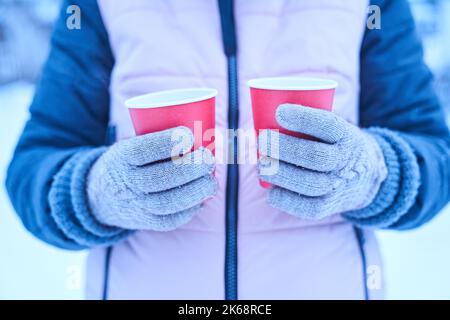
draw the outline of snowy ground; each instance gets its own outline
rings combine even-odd
[[[0,236],[0,299],[80,299],[83,295],[84,253],[72,253],[56,249],[38,241],[25,231],[15,214],[5,193],[4,183],[6,167],[8,163],[18,136],[28,115],[27,110],[33,89],[32,85],[16,84],[0,88]]]
[[[0,88],[0,262],[0,299],[10,298],[68,299],[78,299],[83,297],[83,285],[85,253],[73,253],[55,249],[36,240],[24,230],[12,209],[5,193],[4,186],[5,171],[17,138],[27,117],[27,110],[33,88],[23,83]],[[379,234],[380,243],[384,257],[385,275],[388,284],[386,296],[390,299],[450,299],[450,206],[431,223],[417,231],[400,233],[384,232]]]

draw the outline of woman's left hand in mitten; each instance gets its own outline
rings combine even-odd
[[[311,136],[314,140],[300,138],[272,131],[261,132],[258,142],[261,157],[258,165],[261,180],[272,184],[268,197],[269,204],[274,207],[297,217],[307,219],[321,219],[331,215],[360,209],[369,205],[376,196],[380,186],[387,176],[387,171],[382,151],[375,138],[369,133],[348,122],[334,113],[318,109],[298,105],[286,104],[278,107],[276,114],[276,118],[280,126],[288,130]],[[266,170],[268,166],[277,170]]]

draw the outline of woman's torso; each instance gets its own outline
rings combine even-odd
[[[354,228],[338,215],[316,222],[304,221],[272,208],[266,202],[266,190],[259,186],[255,162],[239,164],[238,241],[238,291],[240,299],[364,298],[363,266],[380,266],[374,236],[366,232],[365,251],[361,252]],[[127,98],[148,92],[185,87],[212,87],[219,90],[216,112],[216,128],[225,134],[228,118],[228,90],[227,59],[223,52],[218,2],[201,0],[192,1],[174,0],[113,2],[106,0],[99,0],[99,5],[109,37],[115,61],[110,90],[111,98],[111,125],[116,127],[118,140],[134,135],[129,115],[123,103]],[[245,84],[249,79],[262,76],[308,76],[332,78],[339,82],[333,110],[352,123],[357,123],[359,87],[359,51],[365,27],[367,1],[353,0],[323,0],[277,1],[237,0],[235,4],[236,31],[238,44],[237,62],[239,102],[239,128],[246,132],[253,127],[249,91]],[[138,232],[126,241],[115,246],[111,252],[109,267],[108,298],[189,299],[223,299],[225,283],[224,271],[226,234],[225,225],[225,211],[226,163],[220,160],[215,171],[220,186],[217,196],[205,203],[202,210],[191,222],[175,231],[164,233],[147,231]],[[96,249],[91,252],[88,264],[88,298],[100,298],[103,291],[106,249]],[[242,149],[251,156],[255,142],[249,139],[249,147]],[[379,290],[372,290],[372,297],[379,297]]]

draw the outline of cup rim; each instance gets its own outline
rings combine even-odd
[[[303,90],[308,91],[333,89],[337,88],[338,84],[335,80],[321,78],[303,77],[267,77],[265,78],[257,78],[247,81],[247,85],[251,88],[257,89],[274,90],[280,90],[284,91],[289,90]]]
[[[126,100],[125,103],[126,108],[131,109],[141,109],[158,108],[179,105],[203,101],[217,96],[218,92],[215,88],[188,88],[168,90],[159,91],[136,96]]]

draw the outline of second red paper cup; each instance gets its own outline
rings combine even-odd
[[[301,105],[325,110],[332,111],[334,95],[337,82],[332,80],[315,78],[291,77],[280,77],[276,78],[260,78],[251,80],[247,83],[250,88],[254,126],[257,137],[261,130],[267,129],[278,130],[282,133],[303,138],[307,138],[307,136],[287,130],[281,127],[276,120],[276,109],[282,104],[288,103]],[[260,181],[261,185],[266,188],[270,187],[270,184]]]
[[[214,153],[215,123],[215,98],[217,94],[217,90],[209,88],[191,88],[189,89],[182,89],[162,91],[143,95],[132,98],[126,101],[125,105],[129,110],[136,135],[141,135],[164,130],[180,126],[184,126],[190,128],[194,135],[194,143],[193,150],[203,147],[207,148]]]

